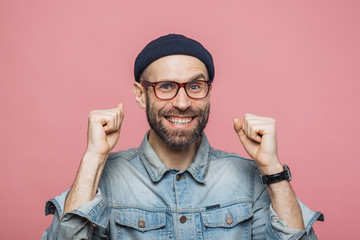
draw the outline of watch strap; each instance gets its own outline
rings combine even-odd
[[[262,175],[260,176],[261,180],[262,183],[268,185],[274,183],[280,182],[281,181],[286,180],[290,181],[291,179],[291,175],[289,167],[287,165],[283,165],[284,171],[282,171],[282,172],[270,175]]]

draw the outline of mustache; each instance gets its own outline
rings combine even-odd
[[[192,116],[201,115],[203,111],[200,109],[194,110],[196,109],[189,108],[183,111],[179,109],[174,108],[172,109],[167,110],[165,109],[161,109],[158,114],[160,117],[167,116],[175,115],[176,116]]]

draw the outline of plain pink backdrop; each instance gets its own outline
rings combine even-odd
[[[291,166],[294,178],[292,184],[298,197],[308,206],[325,214],[325,223],[317,222],[314,226],[319,239],[356,239],[360,208],[358,203],[360,158],[359,136],[360,44],[360,1],[312,1],[308,0],[250,1],[169,0],[153,1],[2,1],[0,3],[0,104],[1,109],[0,128],[0,182],[1,186],[0,223],[2,239],[39,239],[52,220],[52,216],[44,217],[45,201],[59,194],[70,187],[86,145],[87,117],[90,110],[111,108],[121,101],[125,106],[125,117],[120,138],[115,151],[138,146],[148,128],[144,111],[137,107],[133,94],[133,62],[139,51],[152,39],[168,33],[182,33],[203,43],[213,53],[216,71],[212,95],[210,120],[206,130],[210,142],[215,148],[246,155],[233,130],[232,121],[234,117],[242,117],[245,112],[274,117],[277,121],[279,154],[282,162]]]

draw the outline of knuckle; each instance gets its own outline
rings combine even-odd
[[[251,125],[249,129],[251,134],[252,132],[253,134],[254,130],[252,126]]]
[[[247,121],[249,125],[253,125],[255,121],[252,119],[248,119]]]
[[[95,118],[96,112],[95,111],[91,111],[88,116],[89,121],[90,120],[93,120]]]
[[[250,130],[253,134],[256,130],[256,129],[253,125],[251,127],[250,125]]]
[[[275,127],[276,123],[276,120],[272,118],[270,121],[270,124]]]

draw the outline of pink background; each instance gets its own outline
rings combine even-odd
[[[138,146],[148,128],[144,111],[137,107],[133,94],[133,62],[138,52],[152,39],[168,33],[181,33],[199,40],[213,53],[216,68],[210,120],[206,131],[211,143],[215,148],[246,155],[232,128],[232,119],[248,112],[259,115],[272,116],[277,120],[279,153],[282,162],[291,166],[294,178],[292,184],[298,197],[312,209],[325,212],[325,223],[317,222],[315,228],[319,239],[355,239],[360,215],[359,198],[359,128],[360,26],[360,1],[283,1],[227,1],[191,0],[131,1],[4,1],[0,1],[0,105],[1,109],[0,138],[1,155],[0,182],[1,186],[0,227],[3,239],[39,239],[52,220],[52,216],[44,217],[45,201],[61,193],[71,185],[86,145],[87,117],[90,110],[112,108],[119,100],[125,104],[125,118],[120,139],[115,150],[125,149]]]

